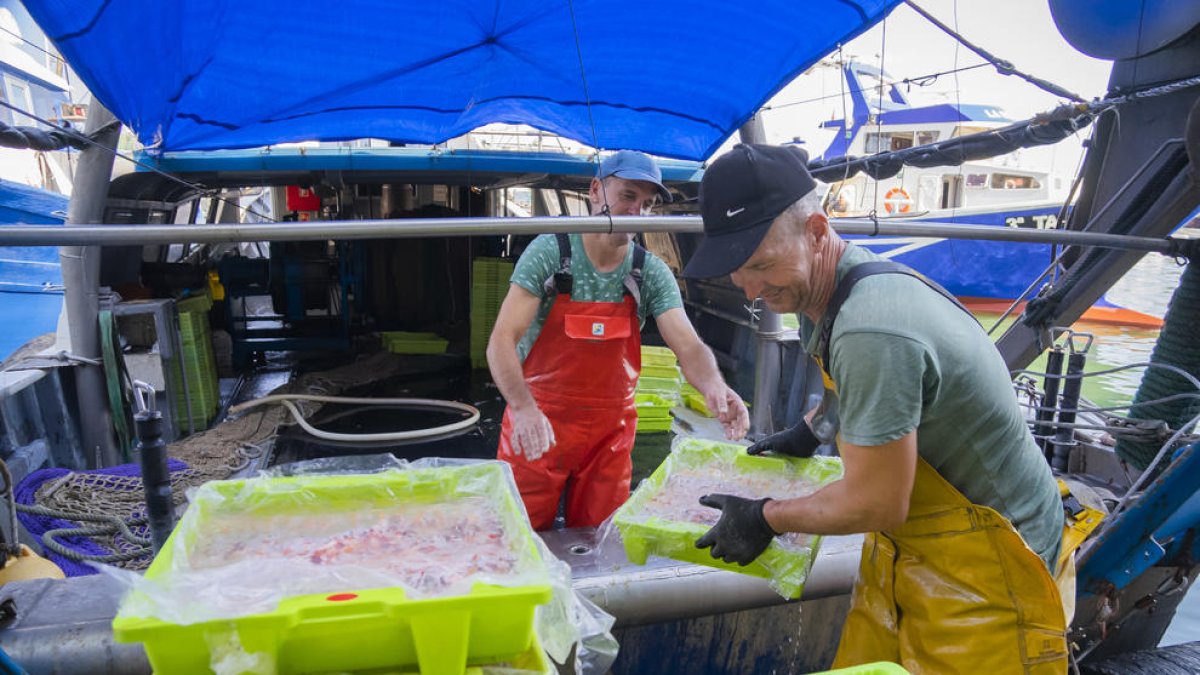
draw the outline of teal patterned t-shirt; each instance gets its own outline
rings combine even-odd
[[[533,322],[518,344],[518,354],[523,361],[529,353],[541,330],[553,304],[554,295],[545,293],[544,282],[559,269],[560,258],[556,235],[543,233],[532,241],[518,260],[510,281],[540,298],[540,306]],[[611,272],[603,273],[597,271],[584,251],[581,235],[572,233],[569,237],[571,245],[573,288],[572,299],[584,302],[621,302],[624,296],[623,280],[632,267],[633,245],[629,246],[624,262]],[[670,309],[682,307],[682,300],[678,285],[670,269],[661,259],[648,252],[644,266],[644,278],[639,316],[640,325],[644,325],[647,316],[657,317]]]

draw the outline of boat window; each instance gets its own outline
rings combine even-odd
[[[948,174],[942,176],[942,180],[940,204],[941,208],[945,209],[952,208],[958,208],[962,206],[963,183],[963,176],[959,174]]]
[[[1015,174],[997,173],[993,173],[991,180],[991,189],[1035,189],[1041,187],[1040,181],[1031,176]]]
[[[839,186],[835,185],[827,194],[825,209],[828,215],[832,217],[843,217],[859,215],[862,209],[858,208],[858,190],[856,185],[850,184],[843,184]]]
[[[973,188],[982,188],[987,186],[987,174],[967,174],[965,177],[965,181],[966,187]]]
[[[988,127],[968,125],[958,125],[952,133],[952,137],[958,137],[982,132],[989,131]]]
[[[6,99],[15,107],[28,111],[33,111],[33,104],[28,83],[5,74],[4,79]],[[37,126],[37,121],[28,116],[12,110],[10,117],[12,124],[22,126]]]
[[[915,140],[913,132],[890,132],[884,133],[868,132],[865,137],[865,153],[874,153],[900,150],[913,147]]]
[[[916,133],[916,145],[920,146],[935,143],[938,139],[940,134],[936,131],[920,131]]]

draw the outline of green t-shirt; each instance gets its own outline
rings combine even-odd
[[[559,269],[560,259],[556,235],[542,234],[532,241],[517,262],[509,282],[528,291],[541,299],[536,317],[518,344],[518,352],[522,362],[529,353],[541,330],[553,304],[554,293],[546,294],[544,282]],[[624,261],[611,272],[599,273],[585,253],[581,235],[571,233],[571,269],[573,281],[572,300],[584,302],[622,302],[625,291],[623,280],[632,268],[633,245],[630,245]],[[643,326],[647,316],[657,317],[671,309],[682,307],[681,294],[670,268],[659,258],[648,252],[645,261],[639,320]]]
[[[1033,440],[1017,402],[1007,368],[989,337],[971,317],[919,280],[906,275],[882,274],[860,280],[844,303],[835,322],[830,347],[831,375],[838,388],[837,414],[841,438],[858,446],[876,446],[898,439],[916,429],[919,455],[971,502],[993,508],[1010,520],[1029,546],[1054,570],[1062,536],[1063,512],[1058,489],[1046,461]],[[836,268],[839,281],[853,265],[883,258],[850,243]],[[815,354],[818,341],[812,323],[801,317],[808,338],[806,350]]]

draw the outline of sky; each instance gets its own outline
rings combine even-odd
[[[1027,73],[1055,83],[1088,99],[1104,96],[1112,62],[1090,58],[1071,47],[1059,33],[1050,14],[1047,0],[1007,0],[1003,3],[974,0],[917,0],[917,4],[972,42]],[[881,23],[844,46],[842,56],[883,67],[896,81],[977,64],[984,61],[904,4],[899,6]],[[1063,101],[1014,76],[1002,76],[989,66],[942,77],[925,87],[911,86],[906,93],[914,105],[960,102],[999,105],[1014,119],[1023,119],[1058,106]],[[820,121],[842,116],[839,73],[834,69],[817,67],[784,88],[767,105],[778,106],[825,97],[822,101],[777,107],[762,114],[768,142],[782,143],[797,137],[810,139],[810,152],[817,155],[825,148],[826,137],[812,130]],[[1068,140],[1051,149],[1024,150],[1020,159],[1026,166],[1069,175],[1075,173],[1082,137]]]

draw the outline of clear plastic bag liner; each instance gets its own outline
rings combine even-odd
[[[603,552],[615,550],[613,539],[623,541],[625,555],[636,562],[640,552],[766,577],[772,588],[785,597],[798,597],[819,545],[820,537],[802,533],[786,533],[775,538],[765,552],[750,567],[741,567],[712,558],[708,550],[697,549],[694,542],[717,522],[721,514],[719,510],[701,505],[698,498],[707,494],[720,493],[755,499],[766,497],[782,499],[806,496],[842,476],[840,459],[823,457],[800,460],[788,457],[751,457],[746,454],[744,445],[681,437],[673,442],[671,452],[661,466],[635,490],[630,499],[599,529],[597,550],[597,564],[606,565]]]
[[[167,546],[170,565],[145,577],[113,567],[100,567],[128,587],[120,615],[154,618],[179,625],[239,617],[271,611],[286,597],[360,589],[401,587],[411,599],[467,594],[476,583],[506,586],[549,584],[554,591],[551,603],[537,607],[536,630],[547,653],[561,664],[583,638],[611,637],[612,618],[573,591],[570,570],[532,532],[508,465],[501,462],[434,458],[408,462],[385,455],[317,459],[278,467],[248,481],[215,481],[189,491],[189,506]],[[232,640],[213,652],[235,668],[248,667]]]

